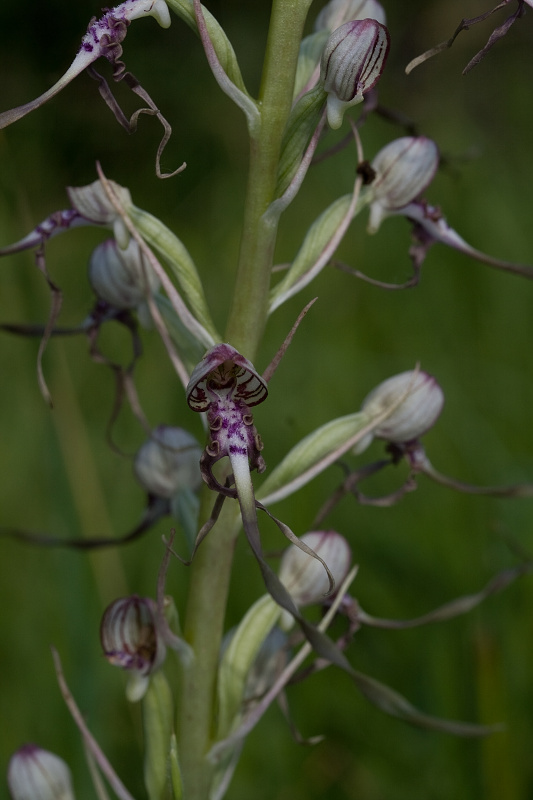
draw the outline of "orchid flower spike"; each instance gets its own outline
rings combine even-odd
[[[327,96],[327,116],[330,127],[336,129],[341,126],[346,109],[363,101],[365,94],[374,87],[381,75],[387,58],[390,44],[390,37],[386,27],[374,19],[348,21],[336,29],[327,40],[321,59],[321,77]]]
[[[89,25],[88,29],[82,40],[81,46],[73,62],[65,74],[45,93],[31,102],[0,114],[0,129],[4,128],[41,106],[58,93],[85,69],[89,67],[100,57],[104,57],[119,68],[123,67],[118,60],[122,52],[121,44],[125,37],[131,20],[153,15],[162,27],[167,28],[170,24],[170,14],[165,0],[126,0],[123,3],[108,11],[99,20],[93,19]]]

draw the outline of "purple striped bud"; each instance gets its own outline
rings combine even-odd
[[[438,167],[439,155],[437,145],[430,138],[422,137],[402,137],[391,142],[379,151],[371,165],[376,175],[369,189],[372,198],[368,228],[369,234],[377,231],[382,221],[388,214],[406,206],[421,194],[432,180]]]
[[[358,453],[362,452],[370,442],[373,436],[392,443],[403,444],[417,439],[429,430],[440,416],[444,403],[444,393],[434,377],[423,371],[408,371],[392,377],[377,386],[365,399],[361,410],[375,417],[399,401],[399,405],[373,432],[368,438],[362,441],[356,449]]]
[[[365,94],[375,85],[382,73],[389,49],[390,39],[387,28],[372,18],[347,22],[335,30],[328,39],[321,59],[321,75],[327,95],[327,116],[330,127],[336,129],[341,126],[345,110],[349,107],[361,102]]]
[[[56,755],[32,744],[26,744],[13,754],[9,762],[7,776],[8,787],[12,800],[74,800],[70,771],[66,763]]]
[[[385,26],[386,18],[385,12],[381,4],[375,0],[330,0],[318,15],[316,19],[314,29],[317,31],[325,30],[332,32],[345,23],[350,21],[368,19],[374,19]]]
[[[157,629],[156,618],[156,603],[150,598],[143,598],[133,595],[115,601],[108,606],[102,618],[100,629],[101,644],[105,656],[110,663],[130,672],[133,680],[127,690],[128,700],[133,701],[140,699],[144,694],[148,685],[149,676],[161,666],[166,656],[166,647]]]

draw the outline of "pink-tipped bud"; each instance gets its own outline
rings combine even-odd
[[[327,116],[330,127],[336,129],[341,126],[345,110],[363,100],[364,94],[375,85],[382,73],[389,49],[390,39],[387,28],[372,18],[348,22],[342,25],[331,34],[324,49],[321,62],[321,75],[327,95]]]
[[[373,19],[384,25],[386,22],[386,17],[385,12],[381,4],[375,0],[330,0],[318,15],[316,19],[314,29],[318,31],[326,30],[332,32],[345,23],[350,21],[368,19]]]
[[[432,180],[438,167],[439,155],[437,145],[430,138],[422,137],[402,137],[391,142],[379,151],[371,165],[375,173],[375,177],[369,189],[372,199],[368,228],[369,234],[377,231],[383,219],[390,213],[405,207],[422,193]]]
[[[329,580],[323,565],[314,557],[306,553],[295,545],[291,545],[284,553],[280,563],[279,577],[290,593],[298,606],[302,606],[323,602],[329,590]],[[351,550],[345,538],[333,530],[315,531],[304,534],[300,539],[325,561],[335,581],[335,586],[337,590],[349,571],[351,560]]]
[[[196,439],[184,429],[162,425],[153,430],[152,437],[142,445],[135,457],[134,468],[136,477],[148,493],[159,497],[168,498],[175,496],[180,490],[187,489],[197,490],[202,482],[199,463],[202,453],[202,449]]]
[[[94,291],[99,298],[119,310],[132,309],[136,308],[146,301],[147,295],[156,292],[159,287],[159,280],[135,240],[131,239],[125,249],[121,249],[114,239],[108,239],[96,247],[91,256],[89,264],[89,280]]]
[[[166,647],[157,629],[156,612],[156,603],[150,598],[143,598],[133,595],[115,601],[108,606],[102,618],[100,629],[101,644],[105,656],[110,663],[130,672],[133,679],[128,690],[128,698],[132,701],[140,699],[146,691],[149,676],[161,666],[166,656]]]
[[[441,413],[444,403],[444,393],[434,377],[425,372],[408,371],[392,377],[377,386],[364,400],[361,410],[375,417],[400,400],[395,410],[374,430],[372,435],[392,443],[402,444],[418,439],[432,427]],[[355,452],[361,452],[370,443],[372,436],[361,442]]]
[[[32,744],[26,744],[13,754],[9,762],[7,777],[8,787],[12,800],[74,800],[70,771],[66,763],[56,755]]]

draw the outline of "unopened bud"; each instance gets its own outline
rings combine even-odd
[[[154,429],[152,437],[143,444],[137,453],[134,464],[135,475],[147,492],[158,497],[171,498],[183,489],[197,490],[202,482],[199,463],[202,453],[202,449],[196,439],[184,429],[161,425]]]
[[[146,299],[147,295],[156,292],[159,287],[159,280],[135,240],[131,239],[125,249],[121,249],[114,239],[108,239],[97,246],[90,257],[89,268],[89,281],[97,296],[118,310],[138,308]]]
[[[402,137],[391,142],[379,151],[371,165],[376,175],[368,190],[372,198],[368,228],[369,234],[377,231],[382,221],[388,214],[404,207],[420,195],[430,183],[436,172],[439,160],[438,146],[432,140],[425,137]]]
[[[114,234],[120,247],[125,248],[130,238],[130,235],[123,221],[108,196],[101,181],[97,180],[91,184],[81,187],[67,187],[67,192],[73,208],[83,217],[93,224],[113,227]],[[118,198],[122,207],[127,211],[132,205],[131,195],[128,189],[112,181],[108,182]]]
[[[12,755],[8,767],[7,780],[9,790],[12,800],[74,800],[70,771],[66,763],[56,755],[32,744],[26,744]]]
[[[330,0],[318,15],[315,22],[315,31],[327,30],[332,32],[345,23],[349,21],[368,19],[373,19],[384,25],[386,22],[386,17],[385,12],[381,4],[375,0]]]
[[[323,565],[315,558],[305,552],[295,545],[291,545],[284,553],[281,561],[279,573],[280,580],[288,590],[298,606],[302,606],[323,602],[329,590],[329,579]],[[327,565],[333,577],[337,589],[348,573],[351,560],[351,550],[345,538],[333,530],[315,531],[304,534],[300,540],[313,550]]]
[[[417,439],[431,428],[441,413],[444,403],[444,393],[434,377],[422,371],[408,371],[390,378],[377,386],[363,402],[362,410],[372,416],[376,416],[395,404],[403,395],[404,397],[397,407],[373,432],[373,436],[398,444],[406,443]],[[359,444],[355,452],[361,452],[370,443],[371,437]]]
[[[101,644],[105,656],[110,663],[130,672],[133,680],[127,690],[128,700],[133,701],[140,699],[146,691],[149,675],[159,668],[165,659],[166,647],[157,629],[156,618],[156,603],[150,598],[143,598],[133,595],[115,601],[108,606],[102,618],[100,629]]]
[[[327,95],[327,116],[330,127],[336,129],[341,126],[345,110],[363,100],[365,94],[375,85],[382,73],[389,49],[390,40],[387,28],[372,18],[347,22],[335,30],[328,39],[321,59],[321,75]]]

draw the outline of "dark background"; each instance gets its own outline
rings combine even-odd
[[[426,436],[427,453],[438,468],[471,483],[492,484],[533,480],[532,283],[491,270],[437,244],[429,254],[417,289],[388,293],[329,269],[271,318],[257,366],[264,369],[307,299],[319,296],[272,383],[269,401],[255,415],[269,467],[315,426],[356,410],[374,384],[417,363],[437,377],[447,397],[440,423]],[[353,665],[394,687],[430,714],[485,723],[506,722],[505,731],[480,742],[416,730],[383,715],[358,696],[349,679],[331,668],[288,691],[293,717],[303,736],[325,734],[325,741],[312,749],[296,745],[278,709],[272,708],[246,744],[229,796],[242,800],[443,800],[447,798],[525,800],[533,795],[532,736],[532,578],[525,578],[462,619],[402,633],[362,629],[348,653]],[[46,106],[0,134],[0,243],[14,242],[54,210],[68,207],[64,186],[92,183],[98,158],[108,176],[130,188],[136,204],[161,217],[182,238],[199,267],[216,322],[223,328],[234,281],[246,171],[247,134],[240,113],[216,87],[196,38],[175,18],[166,32],[153,21],[131,25],[125,45],[125,61],[169,119],[175,131],[162,165],[169,170],[187,160],[188,170],[168,182],[157,181],[153,167],[160,130],[155,120],[141,117],[138,134],[128,137],[101,102],[95,83],[84,74]],[[80,740],[57,690],[49,649],[51,642],[60,650],[70,685],[96,737],[136,798],[142,796],[140,712],[123,699],[124,676],[107,665],[100,653],[97,624],[106,604],[128,592],[153,595],[168,519],[129,548],[93,554],[38,549],[0,538],[0,771],[19,744],[31,740],[63,756],[73,768],[78,800],[93,798]],[[469,243],[500,258],[533,263],[531,206],[532,158],[533,12],[529,12],[467,78],[460,72],[506,12],[460,35],[453,48],[405,77],[403,67],[414,56],[450,35],[465,13],[474,16],[488,9],[482,1],[388,3],[392,48],[380,89],[380,102],[403,112],[439,144],[445,163],[427,194]],[[0,334],[0,440],[1,446],[0,523],[64,536],[117,535],[135,526],[145,501],[132,476],[131,461],[111,451],[104,438],[115,391],[112,374],[89,360],[83,337],[50,342],[43,364],[56,406],[51,413],[40,396],[35,369],[38,342]],[[364,507],[347,498],[327,521],[349,539],[360,570],[353,590],[368,613],[393,618],[415,617],[459,595],[478,591],[494,573],[518,561],[508,543],[532,552],[531,502],[461,496],[420,478],[419,489],[393,508]],[[100,11],[92,2],[22,1],[0,8],[0,109],[21,104],[45,91],[69,66],[90,17]],[[328,204],[352,187],[355,159],[350,149],[312,169],[300,194],[282,223],[276,261],[292,259],[307,227]],[[150,422],[184,425],[202,436],[155,332],[143,334],[145,353],[136,370],[137,387]],[[342,246],[340,256],[371,276],[400,283],[409,276],[409,227],[403,219],[387,220],[376,237],[366,236],[364,219],[356,220]],[[86,276],[88,255],[105,233],[82,229],[54,240],[47,249],[49,271],[65,292],[62,324],[77,324],[94,302]],[[208,4],[233,41],[249,90],[256,93],[270,3],[221,0]],[[44,321],[49,302],[46,286],[28,253],[1,260],[0,320]],[[337,466],[276,509],[298,534],[305,531],[342,474]],[[256,566],[242,541],[237,551],[227,626],[234,625],[263,590]],[[367,158],[403,130],[375,118],[361,131]],[[124,411],[114,432],[123,450],[133,454],[144,436],[132,413]],[[110,325],[101,340],[107,354],[127,361],[130,345],[122,330]],[[182,608],[188,573],[173,563],[168,586]],[[406,470],[401,468],[365,487],[376,495],[400,484]],[[280,548],[278,532],[265,525],[265,547]],[[124,86],[116,90],[127,109],[135,107]],[[379,457],[383,448],[375,443],[367,457]]]

